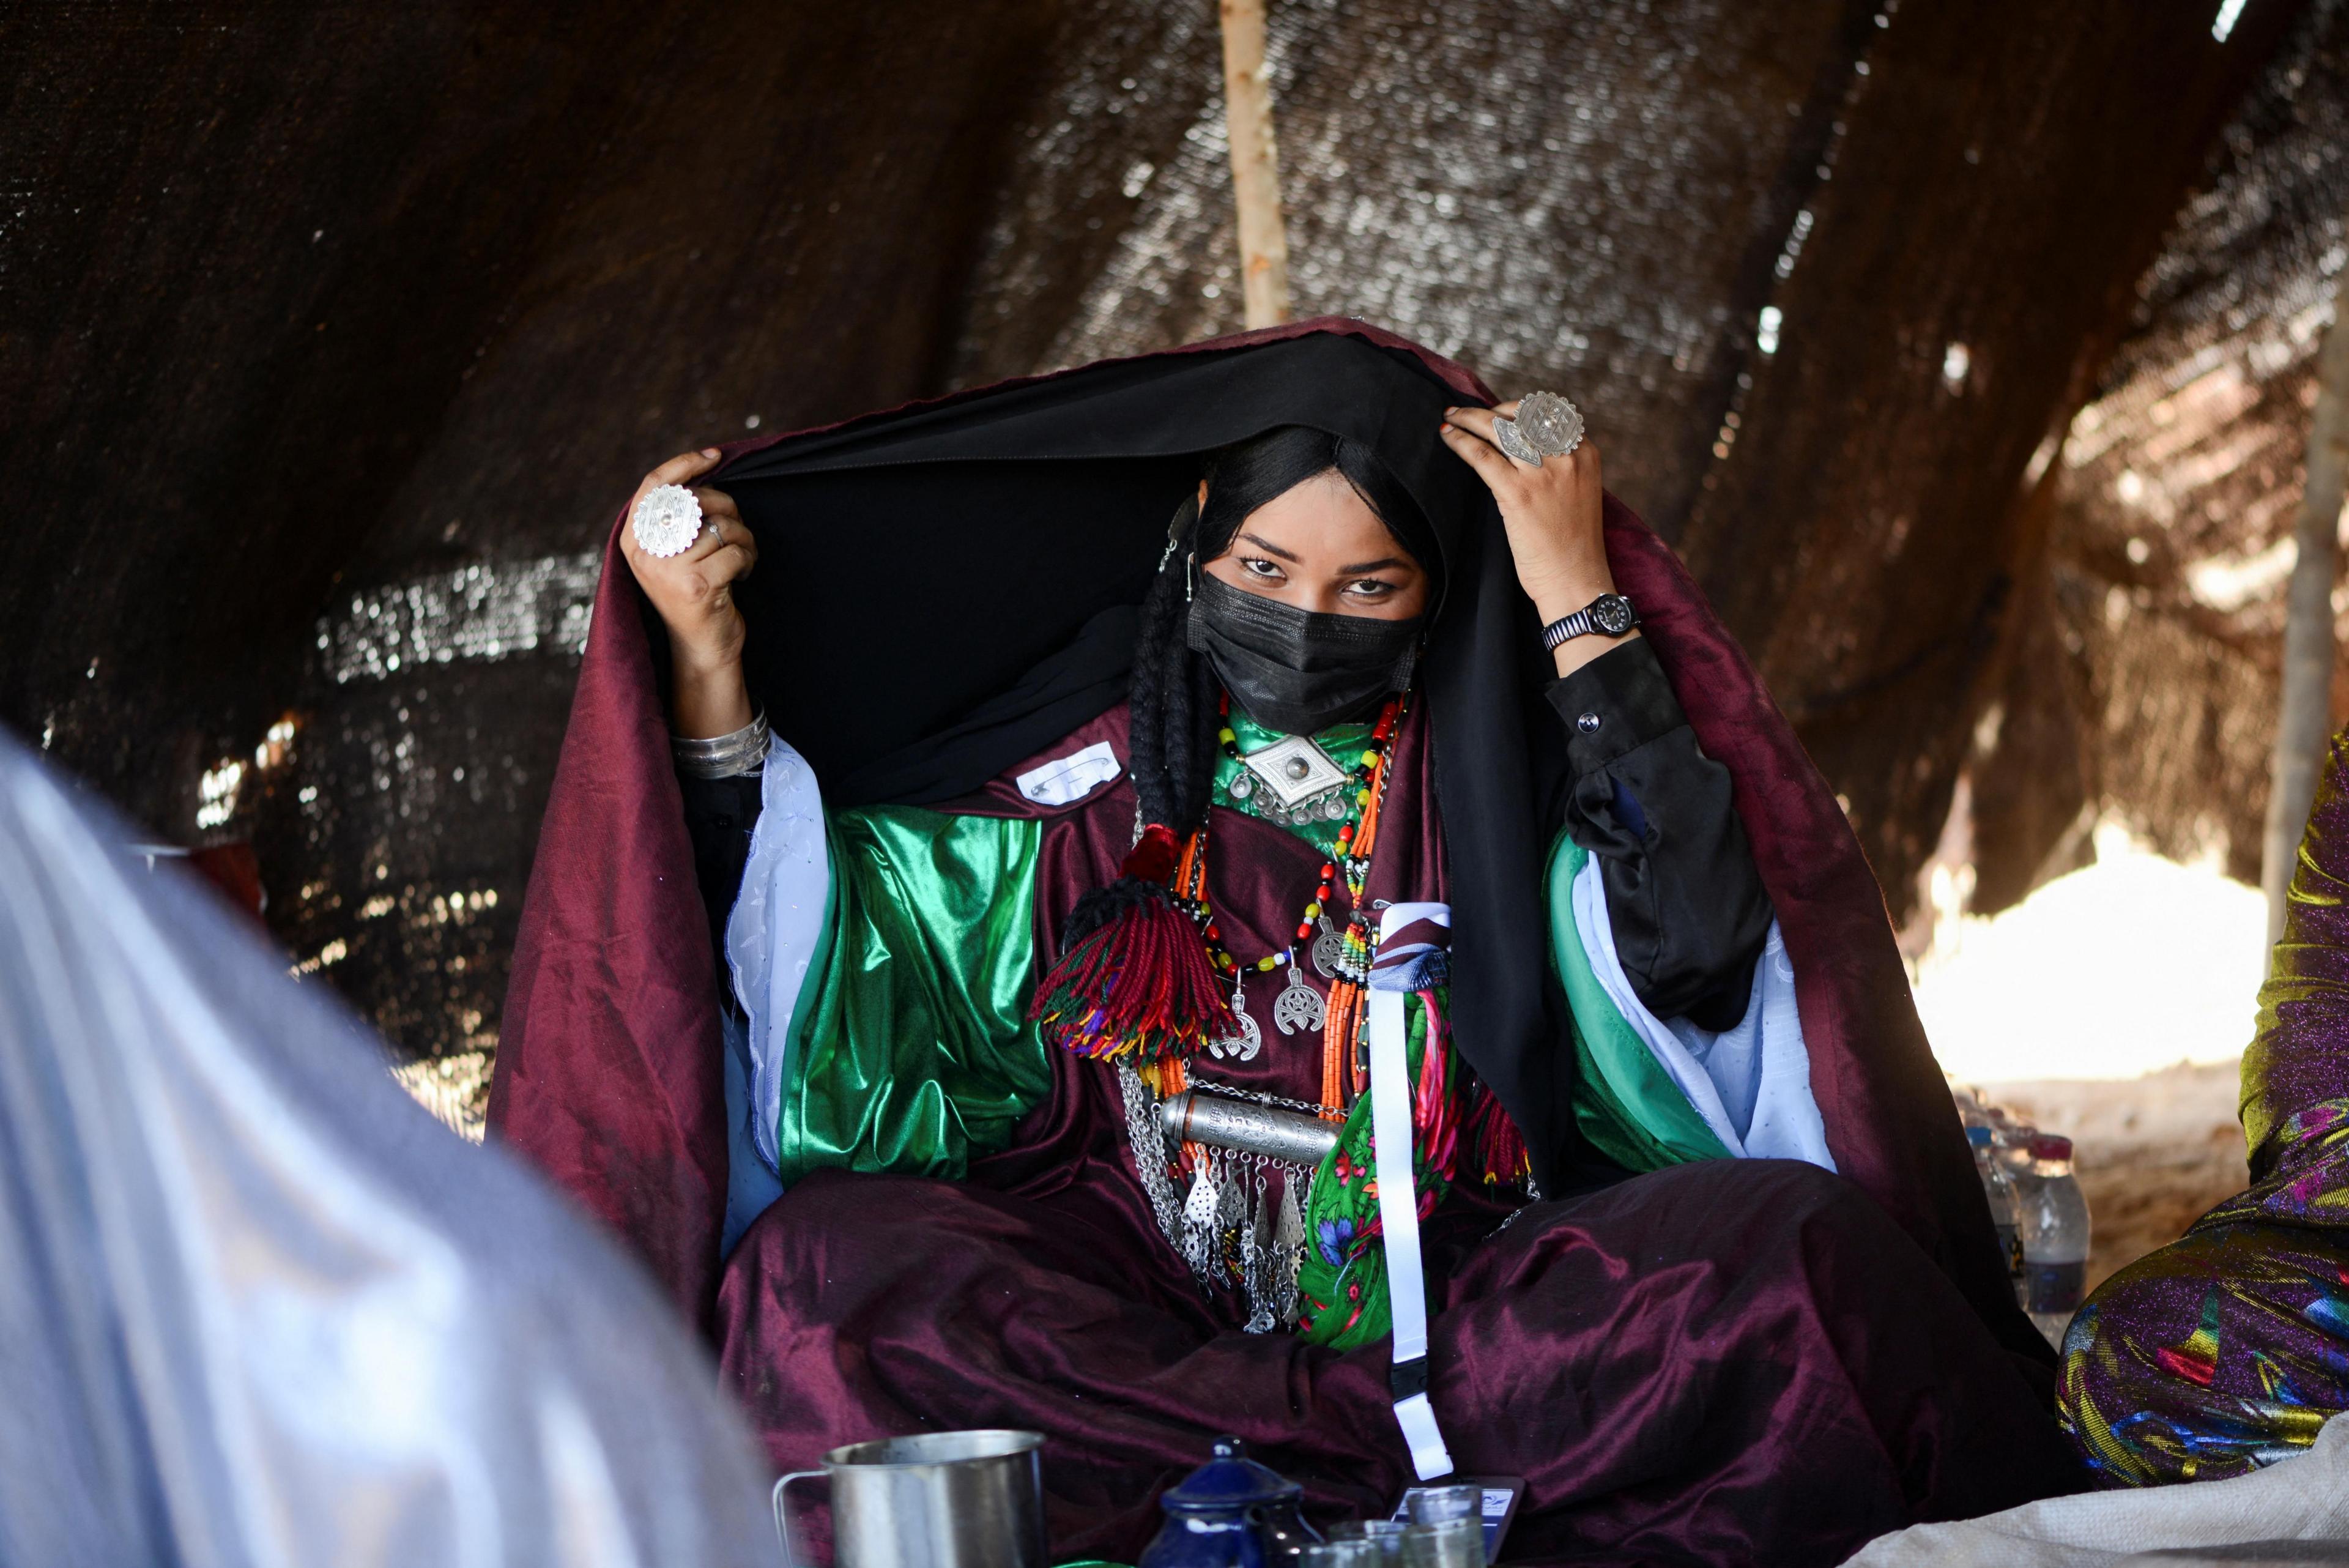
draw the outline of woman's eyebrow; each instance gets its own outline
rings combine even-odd
[[[1272,556],[1294,564],[1302,564],[1300,557],[1252,534],[1244,533],[1239,535],[1240,539]]]
[[[1368,562],[1346,565],[1339,567],[1336,575],[1342,576],[1364,574],[1390,567],[1400,566],[1407,565],[1403,558],[1391,556]]]

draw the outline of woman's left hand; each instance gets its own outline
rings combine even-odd
[[[1599,452],[1588,435],[1569,455],[1546,457],[1538,468],[1510,458],[1493,441],[1495,417],[1515,415],[1518,405],[1514,400],[1491,410],[1472,406],[1448,409],[1441,438],[1484,478],[1498,504],[1520,583],[1545,624],[1584,607],[1599,596],[1616,591],[1603,540],[1603,496]],[[1624,639],[1585,637],[1569,639],[1556,650],[1561,676],[1620,643]]]

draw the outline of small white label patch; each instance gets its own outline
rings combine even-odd
[[[1022,795],[1034,803],[1050,806],[1064,805],[1079,800],[1118,777],[1122,768],[1108,742],[1100,742],[1017,776],[1016,784]]]

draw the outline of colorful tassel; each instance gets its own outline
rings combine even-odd
[[[1081,899],[1063,933],[1064,952],[1039,986],[1028,1014],[1048,1039],[1087,1059],[1133,1058],[1142,1064],[1193,1055],[1211,1039],[1237,1033],[1238,1027],[1224,985],[1215,971],[1199,929],[1168,887],[1182,848],[1167,827],[1151,824],[1126,857],[1117,880]]]

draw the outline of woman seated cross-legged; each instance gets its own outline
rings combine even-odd
[[[1384,1511],[1413,1480],[1455,1473],[1523,1478],[1513,1554],[1593,1561],[1827,1563],[1898,1525],[1995,1510],[2078,1484],[2052,1417],[2049,1355],[2016,1308],[1950,1098],[1925,1047],[1877,887],[1832,794],[1668,549],[1601,491],[1598,452],[1561,398],[1500,405],[1462,369],[1359,323],[1330,320],[1017,383],[664,465],[616,532],[526,911],[492,1106],[495,1127],[627,1237],[697,1322],[779,1468],[877,1435],[983,1426],[1040,1430],[1054,1551],[1130,1560],[1156,1527],[1155,1496],[1227,1432],[1299,1482],[1318,1520]]]

